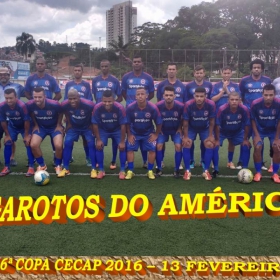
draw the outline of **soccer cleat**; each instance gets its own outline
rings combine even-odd
[[[55,171],[57,175],[62,171],[62,167],[59,165],[55,167]]]
[[[278,175],[279,174],[273,174],[271,178],[275,183],[280,183],[280,179]]]
[[[269,169],[265,166],[265,162],[263,162],[262,165],[261,169],[267,171]]]
[[[29,167],[27,173],[25,175],[26,177],[30,177],[34,175],[35,173],[34,168],[33,167]]]
[[[212,177],[208,170],[205,170],[202,175],[205,179],[205,180],[209,181],[212,180]]]
[[[240,169],[238,170],[242,169],[242,164],[243,166],[242,162],[239,161],[237,164],[236,169]]]
[[[233,162],[228,162],[227,164],[227,168],[233,169],[237,169],[236,168]]]
[[[105,172],[103,171],[99,171],[96,178],[99,179],[103,179],[105,176]]]
[[[195,167],[195,161],[193,160],[191,160],[190,165],[190,169],[194,169]]]
[[[178,179],[179,177],[180,179],[180,171],[174,171],[174,178]]]
[[[181,165],[183,164],[180,164],[179,169],[179,170],[183,170],[185,168]]]
[[[91,159],[90,158],[86,158],[86,165],[87,167],[91,167],[92,166],[91,161]]]
[[[260,182],[262,177],[261,173],[256,173],[254,176],[253,181],[258,182]]]
[[[15,159],[11,159],[10,162],[10,166],[17,166],[17,161]]]
[[[57,177],[60,178],[67,176],[65,175],[70,175],[70,171],[64,168],[65,169],[61,170],[59,174],[57,174]]]
[[[147,177],[152,180],[155,179],[155,176],[152,170],[149,170],[147,174]]]
[[[11,171],[9,167],[5,166],[2,171],[1,170],[0,177],[2,177],[8,175]]]
[[[164,168],[165,166],[164,162],[162,160],[161,164],[161,168]],[[156,166],[156,169],[158,169],[158,166]]]
[[[184,180],[190,180],[191,178],[191,172],[190,174],[189,170],[186,170],[183,177]]]
[[[215,170],[212,172],[212,178],[216,178],[219,173],[219,171]]]
[[[97,170],[96,169],[92,169],[91,172],[90,177],[93,179],[97,178]]]
[[[47,166],[46,165],[42,166],[39,165],[36,170],[37,171],[45,170],[46,171],[47,170]]]
[[[159,177],[163,174],[162,170],[158,169],[156,169],[155,177]]]
[[[111,162],[110,166],[110,170],[113,170],[117,168],[115,167],[117,167],[115,162]]]
[[[128,170],[126,175],[125,178],[127,180],[128,180],[132,179],[135,174],[130,170]]]
[[[268,170],[269,173],[272,173],[273,171],[273,165],[270,165],[269,169]]]
[[[125,172],[123,171],[122,170],[119,174],[119,178],[120,180],[124,180],[126,176]]]
[[[147,169],[148,167],[148,166],[147,162],[144,162],[142,168]]]

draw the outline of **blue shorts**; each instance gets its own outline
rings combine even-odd
[[[232,142],[234,146],[236,146],[242,144],[244,139],[244,130],[243,130],[238,133],[234,135],[228,136],[223,135],[225,134],[220,133],[220,139],[219,137],[220,145],[221,147],[222,145],[224,140],[227,139]]]
[[[262,144],[263,146],[263,142],[264,138],[267,138],[265,137],[269,138],[270,144],[271,147],[274,141],[276,132],[265,134],[263,134],[259,132],[260,137],[262,141],[261,145]],[[254,140],[254,131],[252,135],[252,136]]]
[[[199,135],[201,141],[203,141],[207,138],[209,137],[209,129],[203,130],[205,131],[200,131],[198,132],[193,130],[189,128],[188,132],[188,136],[193,142],[196,138],[197,134]]]
[[[58,135],[62,135],[63,134],[59,131],[55,131],[55,128],[51,129],[45,129],[41,127],[39,129],[40,132],[37,131],[39,130],[36,130],[32,133],[39,136],[43,139],[47,136],[49,135],[52,139],[56,136]]]
[[[155,141],[151,143],[148,142],[150,136],[137,136],[139,135],[135,136],[135,144],[133,145],[130,144],[127,139],[126,145],[127,147],[127,151],[137,151],[140,145],[142,145],[143,151],[155,151],[156,149],[156,141]]]
[[[175,143],[173,144],[180,144],[182,143],[182,139],[180,133],[170,134],[164,134],[160,133],[158,137],[157,142],[158,144],[162,144],[169,141],[169,136],[171,136],[171,140]]]
[[[108,138],[111,138],[114,143],[119,144],[121,141],[121,132],[120,130],[118,131],[113,132],[109,133],[110,132],[106,132],[103,130],[99,129],[99,133],[101,141],[103,142],[104,146],[107,146],[108,142]]]
[[[24,128],[20,129],[18,129],[8,126],[8,130],[11,138],[13,142],[16,142],[17,140],[18,134],[21,134],[22,138],[24,138],[24,132],[25,132]],[[29,133],[30,135],[32,134],[32,130],[30,127]]]
[[[79,136],[84,136],[86,140],[88,143],[93,142],[93,144],[95,139],[94,137],[91,130],[78,130],[71,128],[67,131],[65,138],[65,143],[66,141],[71,142],[77,142],[79,138]]]

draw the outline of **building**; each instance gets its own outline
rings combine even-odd
[[[111,9],[106,11],[106,45],[108,49],[109,43],[113,41],[113,40],[118,41],[118,36],[122,36],[124,44],[128,43],[135,27],[137,27],[137,8],[132,6],[132,1],[128,1],[114,5]]]

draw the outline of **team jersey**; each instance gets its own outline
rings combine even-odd
[[[64,100],[68,99],[68,93],[70,89],[76,89],[78,92],[81,98],[82,98],[93,101],[91,100],[93,100],[91,92],[90,84],[87,82],[83,80],[79,83],[74,82],[76,81],[71,81],[67,82],[67,83],[65,87],[65,91]]]
[[[157,91],[157,100],[159,101],[163,100],[164,88],[167,86],[173,86],[175,91],[176,98],[174,99],[176,100],[183,103],[187,101],[186,91],[186,87],[181,81],[177,79],[175,83],[170,83],[168,79],[166,79],[158,84]]]
[[[127,122],[130,126],[130,130],[132,134],[137,135],[146,136],[153,132],[154,131],[154,127],[153,120],[156,125],[162,124],[162,119],[159,111],[156,105],[148,101],[146,106],[144,109],[140,109],[138,106],[137,102],[135,101],[128,106],[126,110]]]
[[[107,76],[109,77],[105,79],[100,75],[99,75],[92,80],[92,92],[94,96],[96,103],[100,103],[102,100],[103,92],[106,90],[112,90],[116,97],[121,95],[121,91],[120,84],[119,80],[115,77],[111,75]]]
[[[220,131],[223,135],[228,136],[232,136],[237,135],[240,131],[244,130],[245,126],[250,126],[250,115],[249,111],[246,106],[239,104],[236,111],[234,112],[230,109],[230,105],[228,103],[223,105],[219,108],[216,118],[216,125],[220,126]]]
[[[197,85],[197,84],[194,80],[186,85],[186,99],[187,97],[186,101],[190,101],[188,100],[194,99],[194,95],[195,91],[196,88],[201,87],[205,88],[206,92],[207,99],[208,98],[210,98],[210,95],[212,91],[212,87],[213,87],[212,83],[208,81],[203,81],[203,84],[201,85]]]
[[[45,98],[45,104],[44,108],[41,108],[37,106],[34,100],[31,100],[26,103],[29,113],[33,113],[37,123],[39,127],[41,127],[44,129],[55,129],[57,125],[59,113],[60,115],[62,112],[61,104],[57,101]]]
[[[61,107],[62,105],[62,110],[64,114],[69,116],[70,123],[73,129],[78,130],[87,130],[91,125],[91,118],[93,110],[95,105],[92,101],[81,98],[77,108],[72,107],[69,102],[68,99],[62,102]]]
[[[274,80],[272,83],[275,87],[276,95],[277,98],[280,98],[280,77],[275,79]]]
[[[162,118],[162,129],[161,129],[163,134],[170,135],[175,134],[179,128],[181,124],[184,107],[184,104],[180,102],[175,100],[174,103],[173,107],[170,109],[167,108],[164,100],[163,100],[159,102],[155,105],[157,106]]]
[[[210,97],[210,99],[217,95],[222,91],[223,87],[223,81],[219,81],[221,82],[216,83],[213,87]],[[216,106],[216,110],[218,111],[221,106],[227,103],[228,103],[228,95],[226,91],[218,101],[215,102]],[[240,94],[239,85],[230,81],[229,85],[227,87],[228,91],[231,92],[236,92]]]
[[[29,93],[32,97],[34,88],[36,88],[40,87],[44,89],[46,97],[49,99],[53,99],[53,93],[57,94],[61,91],[54,77],[46,73],[45,73],[43,77],[41,79],[36,73],[31,76],[30,75],[26,81],[25,87],[25,91]]]
[[[9,126],[16,129],[20,129],[24,128],[24,122],[30,120],[30,117],[28,113],[28,110],[24,102],[17,100],[17,103],[16,103],[14,108],[12,108],[5,102],[0,103],[0,121],[2,122],[7,120],[8,117],[8,122]]]
[[[100,103],[95,106],[94,111],[92,117],[92,123],[98,125],[99,129],[101,129],[106,132],[110,133],[118,131],[121,129],[121,125],[123,125],[127,123],[125,109],[122,104],[119,103],[114,101],[112,109],[109,111],[106,110],[104,104]]]
[[[275,98],[270,107],[268,107],[264,104],[264,100],[263,98],[259,98],[259,99],[253,101],[251,105],[251,119],[255,121],[257,128],[258,132],[265,134],[275,133],[278,122],[280,118],[280,100]]]
[[[213,101],[206,99],[202,107],[203,108],[198,108],[194,99],[185,103],[183,117],[184,120],[188,120],[189,124],[189,128],[190,128],[195,131],[201,131],[205,130],[209,128],[210,120],[211,118],[215,118],[215,113],[216,111],[215,104]]]
[[[25,97],[24,91],[24,87],[21,85],[17,83],[8,82],[5,86],[0,83],[0,103],[5,101],[4,92],[5,90],[9,88],[13,88],[15,91],[18,99],[22,98],[20,97]]]
[[[241,79],[239,86],[243,103],[246,107],[250,109],[251,105],[252,102],[257,99],[261,97],[263,92],[263,87],[267,84],[271,84],[271,80],[270,78],[265,76],[261,76],[259,80],[255,80],[250,74],[250,76],[246,76]]]
[[[122,79],[122,91],[126,91],[126,106],[127,106],[136,100],[136,92],[137,88],[142,87],[144,87],[146,91],[147,95],[154,92],[154,81],[152,77],[153,76],[151,76],[145,72],[143,72],[138,76],[135,75],[134,72],[130,72],[126,74],[125,74]]]

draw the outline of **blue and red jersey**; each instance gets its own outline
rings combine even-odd
[[[203,83],[202,85],[198,85],[194,80],[186,85],[186,92],[187,98],[186,96],[186,101],[188,101],[192,99],[194,99],[194,95],[195,91],[196,88],[201,87],[205,88],[206,92],[207,99],[208,98],[210,98],[210,95],[212,91],[212,87],[213,87],[212,83],[208,81],[203,81]]]
[[[66,83],[65,89],[64,100],[68,99],[68,93],[70,89],[76,89],[78,92],[81,98],[82,98],[93,101],[92,95],[91,92],[90,84],[87,82],[83,80],[79,83],[74,82],[76,81],[70,81]]]

